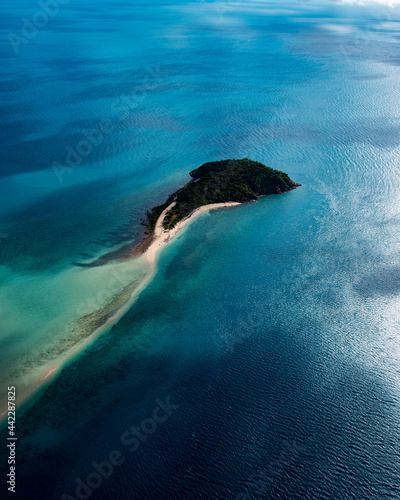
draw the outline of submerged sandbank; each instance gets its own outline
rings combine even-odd
[[[58,358],[53,360],[48,364],[34,371],[36,380],[25,392],[17,394],[17,409],[24,409],[25,406],[34,402],[35,395],[41,394],[42,390],[46,388],[60,374],[61,370],[76,358],[85,348],[89,346],[102,334],[108,331],[118,322],[134,303],[142,291],[152,280],[156,272],[156,265],[158,252],[168,243],[186,226],[200,215],[211,210],[239,205],[241,203],[233,202],[221,203],[205,205],[197,209],[184,219],[179,222],[172,230],[165,230],[163,226],[164,218],[166,214],[176,203],[171,203],[162,213],[158,219],[155,228],[152,233],[140,243],[132,253],[132,258],[140,256],[144,257],[147,262],[150,266],[150,272],[130,295],[128,300],[108,317],[106,321],[96,328],[84,338],[80,340]],[[0,424],[2,425],[6,422],[7,408],[0,408]]]

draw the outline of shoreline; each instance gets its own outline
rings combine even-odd
[[[132,293],[129,299],[110,317],[101,325],[94,330],[86,337],[70,348],[62,357],[55,360],[40,371],[39,379],[32,385],[30,389],[20,396],[16,402],[18,409],[23,411],[35,403],[35,396],[42,393],[69,363],[73,362],[76,356],[80,354],[83,350],[94,342],[97,338],[115,325],[131,307],[137,299],[142,291],[152,280],[156,273],[156,265],[158,252],[168,243],[173,240],[178,233],[186,226],[200,215],[214,209],[240,205],[242,203],[234,202],[220,203],[201,206],[195,210],[188,216],[182,220],[171,230],[165,230],[163,226],[164,217],[168,211],[174,206],[175,202],[173,202],[165,209],[157,220],[156,226],[152,233],[137,245],[133,253],[133,257],[140,258],[142,255],[150,266],[150,273]],[[2,409],[0,415],[0,430],[7,423],[7,409]]]
[[[33,405],[36,401],[35,396],[39,395],[55,380],[62,370],[75,360],[77,356],[94,342],[101,335],[108,331],[119,322],[119,321],[135,302],[144,288],[151,282],[155,274],[154,270],[152,267],[149,273],[140,284],[132,293],[128,300],[111,316],[102,324],[96,328],[88,335],[83,339],[79,341],[64,353],[61,357],[54,360],[40,370],[38,379],[34,382],[30,388],[17,398],[16,403],[16,408],[23,411]],[[0,430],[2,430],[7,422],[7,406],[4,411],[0,410]]]
[[[135,251],[136,255],[143,254],[153,270],[156,263],[156,258],[159,251],[169,242],[186,226],[200,215],[209,211],[216,209],[242,205],[238,202],[227,202],[204,205],[196,209],[189,215],[177,223],[173,229],[165,230],[163,225],[164,219],[168,211],[175,206],[176,202],[173,202],[163,211],[157,220],[155,227],[151,235],[146,238],[136,247]]]

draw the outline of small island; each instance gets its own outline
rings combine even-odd
[[[259,162],[248,159],[230,159],[205,163],[188,174],[193,178],[186,185],[170,196],[166,202],[147,212],[147,220],[142,222],[146,228],[147,237],[136,247],[135,254],[144,254],[150,264],[154,265],[157,251],[166,243],[171,240],[180,229],[197,215],[211,209],[232,206],[256,200],[263,196],[274,194],[280,194],[294,189],[301,185],[291,180],[286,173],[270,168]]]
[[[273,194],[279,194],[294,189],[301,185],[294,182],[283,172],[270,168],[263,164],[249,159],[230,159],[206,163],[188,173],[193,179],[169,198],[164,204],[157,206],[147,213],[147,221],[145,225],[148,233],[154,230],[157,221],[163,211],[174,202],[174,206],[165,214],[163,225],[166,230],[173,229],[178,222],[187,217],[199,207],[211,204],[232,202],[243,203],[255,200],[262,196]]]

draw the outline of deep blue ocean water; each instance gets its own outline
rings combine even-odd
[[[400,487],[400,257],[399,175],[400,15],[398,8],[314,2],[91,2],[66,2],[45,26],[15,46],[25,21],[38,16],[39,4],[23,0],[0,8],[0,72],[2,160],[0,170],[0,291],[1,409],[5,408],[6,386],[15,385],[20,396],[35,386],[51,364],[61,359],[63,368],[26,407],[17,410],[17,498],[48,500],[65,498],[122,499],[400,499]],[[162,251],[154,278],[118,323],[73,358],[66,354],[97,327],[150,273],[141,259],[110,261],[98,266],[85,266],[111,251],[141,239],[143,213],[188,180],[187,172],[206,161],[248,157],[284,171],[303,187],[283,195],[266,197],[255,203],[208,213],[197,219]],[[114,451],[123,463],[105,477],[96,476],[96,465],[109,460]],[[159,423],[151,420],[161,401],[173,406]],[[5,430],[1,434],[2,482],[5,476]],[[135,445],[131,427],[142,427]]]

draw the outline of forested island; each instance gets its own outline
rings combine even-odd
[[[286,173],[270,168],[259,162],[248,159],[230,159],[205,163],[188,174],[193,178],[189,183],[168,198],[166,202],[147,212],[147,219],[144,223],[147,235],[153,231],[160,216],[169,205],[174,204],[166,213],[163,222],[164,230],[174,229],[175,225],[198,208],[207,205],[219,203],[234,202],[242,203],[255,200],[262,196],[273,194],[280,194],[294,189],[301,185],[291,180]]]

